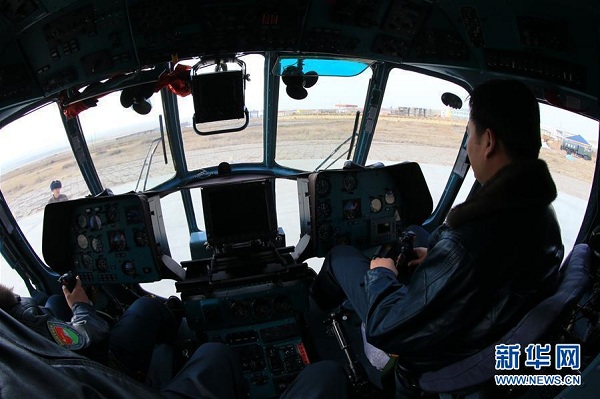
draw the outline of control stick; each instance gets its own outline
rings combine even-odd
[[[61,285],[66,286],[70,293],[71,292],[72,292],[76,285],[76,276],[70,271],[60,276],[58,280],[61,284]]]
[[[373,256],[373,258],[379,257],[382,258],[390,258],[394,260],[400,277],[410,274],[408,268],[408,262],[417,258],[416,254],[414,250],[414,245],[416,238],[416,234],[411,231],[406,231],[401,233],[400,237],[395,241],[384,244],[377,250]]]

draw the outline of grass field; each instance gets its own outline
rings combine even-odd
[[[438,118],[416,118],[389,116],[381,116],[378,121],[369,158],[390,162],[412,161],[449,166],[453,164],[464,132],[466,121]],[[0,187],[16,217],[21,218],[41,211],[50,197],[49,183],[56,178],[64,182],[63,192],[71,198],[77,198],[89,194],[70,150],[28,164],[17,169],[2,173],[0,177]],[[279,120],[276,160],[323,159],[350,135],[354,121],[353,115],[301,115],[280,116]],[[183,130],[184,146],[189,170],[216,165],[221,161],[236,162],[261,162],[263,154],[262,119],[253,119],[247,129],[242,132],[208,136],[198,136],[189,126]],[[89,145],[94,164],[105,187],[114,187],[127,184],[134,188],[152,141],[159,136],[158,131],[148,131],[113,139],[95,142]],[[540,155],[549,165],[560,191],[585,199],[589,194],[595,163],[595,157],[590,161],[577,158],[567,159],[564,152],[559,149],[561,143],[547,142]],[[172,159],[166,166],[163,161],[162,148],[159,144],[152,165],[151,176],[167,176],[174,173]]]

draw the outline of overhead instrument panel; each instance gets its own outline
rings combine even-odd
[[[432,212],[432,199],[419,165],[415,163],[403,163],[386,167],[334,170],[314,173],[303,179],[298,179],[300,201],[301,235],[310,234],[314,256],[323,257],[334,246],[344,244],[352,245],[360,249],[374,247],[396,239],[402,230],[411,224],[421,224]]]
[[[43,230],[43,254],[48,265],[54,270],[60,273],[71,271],[80,277],[84,284],[106,284],[117,283],[124,284],[157,281],[164,277],[170,277],[163,273],[161,255],[169,255],[158,195],[150,198],[140,194],[127,194],[123,195],[91,198],[47,204],[45,211]]]
[[[50,94],[83,82],[93,82],[138,67],[139,63],[131,36],[126,8],[122,2],[65,2],[36,23],[25,26],[18,36],[19,47],[26,59],[27,64],[38,84],[45,94]],[[31,18],[44,11],[40,7],[40,11],[32,11]]]

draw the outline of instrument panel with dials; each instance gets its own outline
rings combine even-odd
[[[408,162],[385,167],[332,170],[313,173],[304,178],[298,179],[298,183],[301,215],[301,234],[310,234],[315,257],[325,256],[332,247],[343,244],[353,245],[360,249],[374,247],[396,239],[402,230],[411,224],[420,224],[430,215],[432,208],[432,200],[419,164]]]
[[[108,284],[113,283],[124,284],[157,281],[164,277],[161,273],[161,255],[169,255],[158,197],[149,197],[139,194],[126,194],[122,195],[82,199],[50,204],[46,207],[44,220],[43,251],[45,259],[49,266],[59,273],[70,271],[79,276],[84,284]]]

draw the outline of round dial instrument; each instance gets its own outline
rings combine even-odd
[[[345,174],[343,178],[343,189],[348,192],[352,191],[356,188],[357,184],[357,180],[355,175],[353,174]]]
[[[381,199],[377,198],[372,198],[370,202],[370,208],[371,212],[375,213],[380,212],[383,206]]]
[[[82,256],[82,263],[85,268],[89,270],[91,270],[91,269],[93,265],[93,259],[90,255],[86,254],[85,254],[83,255]]]
[[[77,237],[77,244],[79,248],[84,250],[88,248],[89,242],[87,238],[84,234],[79,234]]]
[[[86,228],[87,226],[87,218],[85,215],[81,214],[77,217],[77,225],[81,228]]]
[[[149,242],[148,237],[145,231],[139,230],[135,230],[134,233],[134,241],[136,245],[142,247],[148,245]]]
[[[136,269],[134,264],[130,261],[126,261],[122,263],[121,268],[124,274],[128,276],[135,276],[136,274]]]
[[[113,223],[116,222],[119,218],[119,213],[117,207],[113,205],[114,206],[110,206],[107,211],[107,218],[109,223]]]
[[[230,310],[233,317],[237,319],[246,319],[248,318],[250,314],[250,310],[247,304],[243,302],[239,301],[234,301],[230,306]]]
[[[93,230],[100,230],[102,226],[102,222],[99,216],[97,215],[93,215],[89,217],[88,222],[88,227]]]
[[[101,257],[99,258],[98,259],[96,265],[99,272],[106,272],[108,268],[107,260],[105,258]]]
[[[331,214],[331,205],[327,202],[322,202],[317,205],[316,209],[316,213],[318,218],[326,218],[330,216]]]
[[[91,243],[93,251],[99,253],[103,251],[103,245],[102,240],[98,237],[96,237],[92,239]]]
[[[252,309],[253,313],[256,318],[263,319],[267,318],[271,316],[272,308],[270,303],[266,299],[262,298],[258,298],[253,301],[252,305]]]
[[[121,231],[114,231],[109,235],[110,247],[112,251],[123,251],[127,249],[127,243],[126,238],[123,232]]]
[[[332,226],[327,223],[320,226],[319,226],[317,234],[319,239],[324,240],[331,238],[332,234]]]
[[[315,182],[315,187],[317,195],[321,196],[325,196],[329,194],[331,188],[331,184],[329,180],[327,178],[323,177],[318,177],[316,183]]]
[[[287,314],[292,312],[293,310],[293,305],[290,298],[286,295],[279,295],[274,298],[273,305],[273,307],[274,311],[280,314]]]

